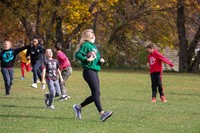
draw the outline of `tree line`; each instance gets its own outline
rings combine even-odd
[[[162,49],[166,46],[179,50],[179,72],[199,72],[200,56],[200,52],[198,49],[200,34],[200,5],[199,0],[118,0],[111,0],[107,1],[103,0],[0,0],[0,14],[1,18],[0,25],[0,40],[10,39],[16,42],[22,41],[28,43],[29,43],[35,35],[43,39],[45,47],[51,47],[54,43],[59,42],[63,44],[65,53],[67,48],[72,47],[71,51],[73,53],[78,42],[81,32],[87,28],[93,29],[97,38],[96,42],[100,48],[103,56],[108,60],[106,66],[110,68],[119,68],[123,67],[130,68],[142,68],[146,67],[146,53],[144,46],[149,40]]]

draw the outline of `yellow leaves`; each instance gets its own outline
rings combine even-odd
[[[160,7],[160,5],[155,5],[155,9],[159,9]]]

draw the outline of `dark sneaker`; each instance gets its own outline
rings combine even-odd
[[[45,99],[45,105],[47,105],[48,107],[49,103],[49,93],[47,91],[44,95]]]
[[[79,109],[78,105],[73,105],[73,108],[75,112],[76,117],[79,119],[81,119],[81,109]]]
[[[113,112],[112,111],[110,112],[104,112],[102,115],[100,119],[102,123],[103,122],[106,121],[111,115],[112,117]]]
[[[66,95],[68,96],[64,96],[63,98],[63,96],[58,99],[58,101],[62,101],[70,99],[70,96]]]

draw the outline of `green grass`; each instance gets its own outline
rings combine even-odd
[[[200,133],[200,75],[186,74],[164,73],[163,78],[163,84],[165,88],[165,94],[167,98],[167,103],[161,103],[159,98],[156,103],[150,103],[151,96],[150,77],[148,72],[114,71],[101,71],[99,74],[101,86],[101,99],[102,105],[105,110],[112,110],[114,113],[112,117],[105,122],[101,123],[99,117],[97,110],[93,103],[82,109],[82,120],[76,119],[72,106],[80,102],[90,94],[89,89],[82,77],[82,71],[74,70],[68,82],[68,91],[71,96],[70,100],[63,102],[54,101],[54,103],[56,110],[51,110],[47,109],[44,104],[43,96],[45,92],[40,89],[32,89],[30,86],[32,82],[32,73],[26,73],[27,77],[24,81],[20,81],[20,70],[16,68],[13,88],[10,97],[4,97],[5,93],[3,81],[1,75],[0,86],[0,132],[3,133],[81,133]]]

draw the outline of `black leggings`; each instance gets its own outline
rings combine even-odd
[[[154,72],[156,73],[151,73],[151,77],[152,89],[152,97],[156,97],[157,91],[157,87],[160,94],[160,96],[164,96],[162,82],[161,78],[162,78],[161,72]]]
[[[100,113],[102,110],[102,108],[100,100],[100,87],[98,75],[98,72],[96,71],[85,69],[83,71],[83,77],[88,84],[90,88],[91,92],[91,96],[87,97],[81,104],[82,108],[83,107],[93,102],[94,102],[96,107]]]

